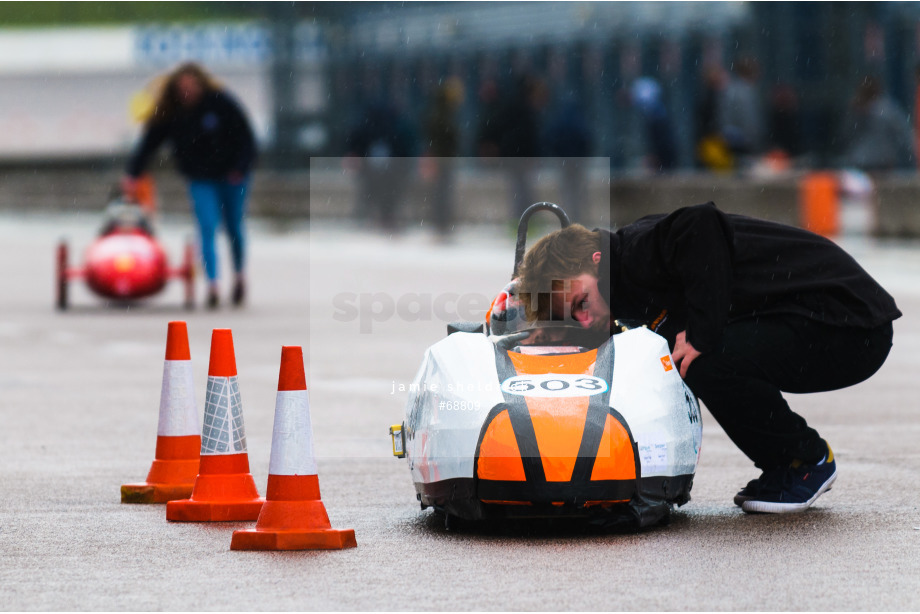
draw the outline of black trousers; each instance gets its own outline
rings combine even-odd
[[[787,464],[796,459],[810,463],[819,462],[826,452],[818,432],[807,425],[805,419],[792,411],[781,392],[808,393],[840,389],[863,381],[875,373],[885,361],[891,348],[893,329],[890,323],[872,329],[829,326],[800,316],[783,314],[750,318],[731,323],[725,328],[721,351],[702,354],[689,366],[685,380],[736,445],[763,471]]]

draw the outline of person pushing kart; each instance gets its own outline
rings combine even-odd
[[[837,474],[834,454],[825,440],[790,408],[782,393],[808,393],[840,389],[866,380],[884,364],[892,345],[893,321],[902,315],[893,299],[854,259],[832,241],[808,231],[768,221],[721,212],[712,202],[676,210],[668,215],[650,215],[613,232],[573,224],[541,238],[525,255],[520,273],[519,293],[528,321],[574,321],[587,330],[610,335],[614,318],[640,320],[669,341],[674,366],[732,440],[763,473],[739,491],[733,501],[746,512],[783,513],[803,511],[832,486]]]
[[[122,190],[131,201],[135,199],[139,179],[158,148],[166,141],[171,142],[179,171],[187,179],[194,215],[198,225],[202,259],[208,283],[207,307],[213,309],[219,306],[218,277],[218,262],[215,237],[221,222],[229,236],[235,277],[232,294],[232,303],[238,307],[246,301],[246,244],[245,221],[251,171],[257,155],[254,135],[245,111],[232,95],[225,91],[207,71],[198,64],[189,62],[181,65],[167,75],[156,103],[144,127],[143,134],[130,159],[122,183]]]

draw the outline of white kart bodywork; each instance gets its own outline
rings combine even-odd
[[[413,481],[424,505],[426,486],[446,481],[474,477],[477,446],[484,422],[492,409],[507,399],[509,378],[505,377],[505,393],[497,364],[495,347],[485,334],[457,332],[448,336],[429,348],[411,386],[406,408],[406,452]],[[656,477],[667,478],[682,476],[691,482],[699,460],[702,435],[699,404],[671,363],[669,350],[665,339],[645,328],[637,328],[615,335],[598,350],[598,356],[612,343],[613,366],[609,384],[609,405],[625,419],[637,450],[643,479]],[[541,396],[563,395],[563,391],[543,390]],[[556,388],[567,385],[557,381]]]

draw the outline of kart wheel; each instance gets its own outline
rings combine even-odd
[[[451,514],[446,513],[444,517],[444,526],[446,531],[451,532],[459,532],[461,529],[461,525],[462,523],[460,518]]]
[[[61,241],[58,246],[56,264],[56,306],[58,310],[66,310],[68,307],[68,280],[67,276],[68,256],[68,247],[65,241]]]
[[[191,242],[185,244],[183,265],[182,269],[185,288],[185,298],[184,305],[185,309],[190,310],[194,309],[195,305],[195,275],[194,248]]]

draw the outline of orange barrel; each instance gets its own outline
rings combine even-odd
[[[800,218],[802,227],[813,232],[826,236],[832,236],[838,233],[840,225],[840,208],[838,190],[838,182],[835,174],[828,172],[815,172],[807,175],[800,181],[799,196]]]

